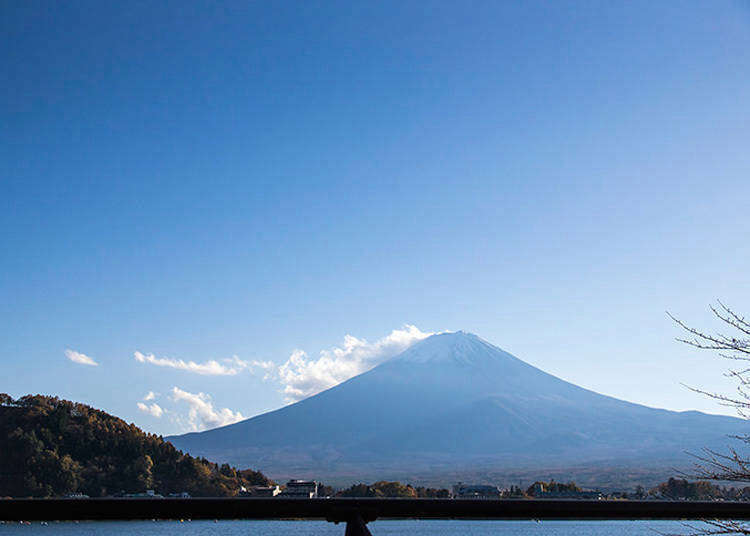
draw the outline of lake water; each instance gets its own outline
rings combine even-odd
[[[101,536],[255,536],[280,536],[284,535],[315,536],[344,536],[345,526],[319,521],[193,521],[189,522],[167,521],[131,521],[127,522],[61,522],[57,523],[24,525],[9,523],[0,524],[0,535]],[[451,535],[486,536],[603,536],[615,535],[630,536],[668,534],[688,534],[692,532],[683,523],[672,521],[543,521],[538,523],[531,521],[481,521],[415,520],[397,521],[381,520],[368,524],[373,536],[447,536]]]

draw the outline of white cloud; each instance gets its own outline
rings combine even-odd
[[[345,336],[343,346],[321,351],[318,360],[311,360],[303,350],[295,350],[286,362],[278,368],[277,377],[283,385],[283,392],[288,402],[301,400],[338,384],[356,375],[361,374],[403,351],[414,343],[433,334],[424,332],[412,325],[406,325],[401,329],[393,330],[388,336],[371,343],[350,335]]]
[[[196,431],[222,426],[234,423],[244,419],[243,415],[239,411],[235,412],[228,408],[215,409],[209,395],[202,392],[196,393],[191,393],[173,386],[172,393],[172,399],[176,402],[186,402],[189,406],[188,419],[188,423],[191,430]]]
[[[65,352],[66,357],[72,362],[84,365],[93,366],[98,366],[98,363],[92,358],[84,354],[70,349],[66,349]]]
[[[158,366],[172,368],[203,375],[236,375],[241,369],[231,366],[225,366],[215,360],[210,360],[203,363],[199,363],[192,361],[185,361],[181,359],[163,358],[158,358],[151,354],[146,355],[138,351],[133,354],[136,361],[143,363],[149,363]]]
[[[350,335],[345,336],[342,345],[321,351],[317,359],[310,359],[304,350],[295,350],[283,365],[277,366],[273,361],[243,360],[236,356],[219,361],[211,360],[201,363],[169,358],[159,358],[151,354],[147,355],[136,351],[134,357],[136,361],[206,375],[236,375],[244,371],[254,374],[262,372],[264,380],[279,381],[282,392],[288,402],[294,402],[311,396],[369,370],[405,350],[413,344],[434,334],[430,332],[424,332],[412,325],[407,325],[372,343]],[[170,418],[187,430],[198,431],[231,424],[245,418],[240,412],[225,408],[216,408],[208,394],[202,392],[192,393],[173,386],[170,399],[177,404],[184,403],[189,407],[186,417],[173,410],[167,411],[154,402],[150,405],[145,403],[155,401],[159,395],[150,390],[138,405],[139,410],[157,417],[168,413]]]
[[[135,360],[142,363],[149,363],[158,366],[176,369],[203,375],[211,375],[215,376],[226,375],[236,375],[242,371],[247,370],[253,374],[258,369],[265,371],[264,379],[268,379],[275,368],[275,364],[271,361],[249,360],[251,361],[241,360],[237,355],[229,359],[224,359],[223,364],[216,360],[211,360],[201,363],[179,359],[167,358],[159,358],[151,354],[147,355],[137,351],[133,353]]]
[[[137,405],[138,409],[143,412],[152,415],[153,417],[160,418],[164,414],[164,410],[158,404],[154,403],[148,405],[142,402],[138,402]]]
[[[245,369],[254,374],[257,368],[264,372],[263,380],[267,380],[274,376],[277,366],[273,361],[268,361],[254,360],[248,361],[239,359],[236,355],[229,359],[225,359],[223,362],[230,363],[238,370],[245,370]]]

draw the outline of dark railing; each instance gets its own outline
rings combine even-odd
[[[0,520],[11,521],[197,519],[322,519],[336,523],[346,522],[346,536],[370,535],[365,524],[378,518],[401,519],[559,519],[584,520],[607,519],[703,519],[707,518],[745,520],[750,518],[750,503],[735,502],[641,501],[609,500],[505,500],[445,499],[304,499],[260,498],[122,499],[105,498],[101,499],[16,499],[0,500]]]

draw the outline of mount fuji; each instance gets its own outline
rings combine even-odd
[[[728,436],[744,433],[746,421],[731,417],[704,414],[696,411],[677,412],[652,408],[595,393],[545,373],[470,333],[457,332],[432,335],[385,363],[305,400],[237,423],[212,430],[167,438],[177,447],[194,455],[244,466],[258,467],[277,478],[300,476],[341,482],[371,478],[396,478],[427,482],[445,482],[462,477],[499,475],[517,479],[543,469],[539,476],[558,475],[562,477],[605,470],[621,474],[649,473],[656,479],[690,463],[687,452],[699,452],[703,447],[722,448],[729,444]]]

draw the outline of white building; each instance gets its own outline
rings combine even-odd
[[[280,496],[290,498],[314,498],[318,496],[318,484],[316,481],[298,480],[290,480],[286,485],[285,489],[281,492]]]
[[[241,487],[239,495],[242,497],[273,497],[281,493],[280,487],[277,485],[272,486],[257,486]]]

